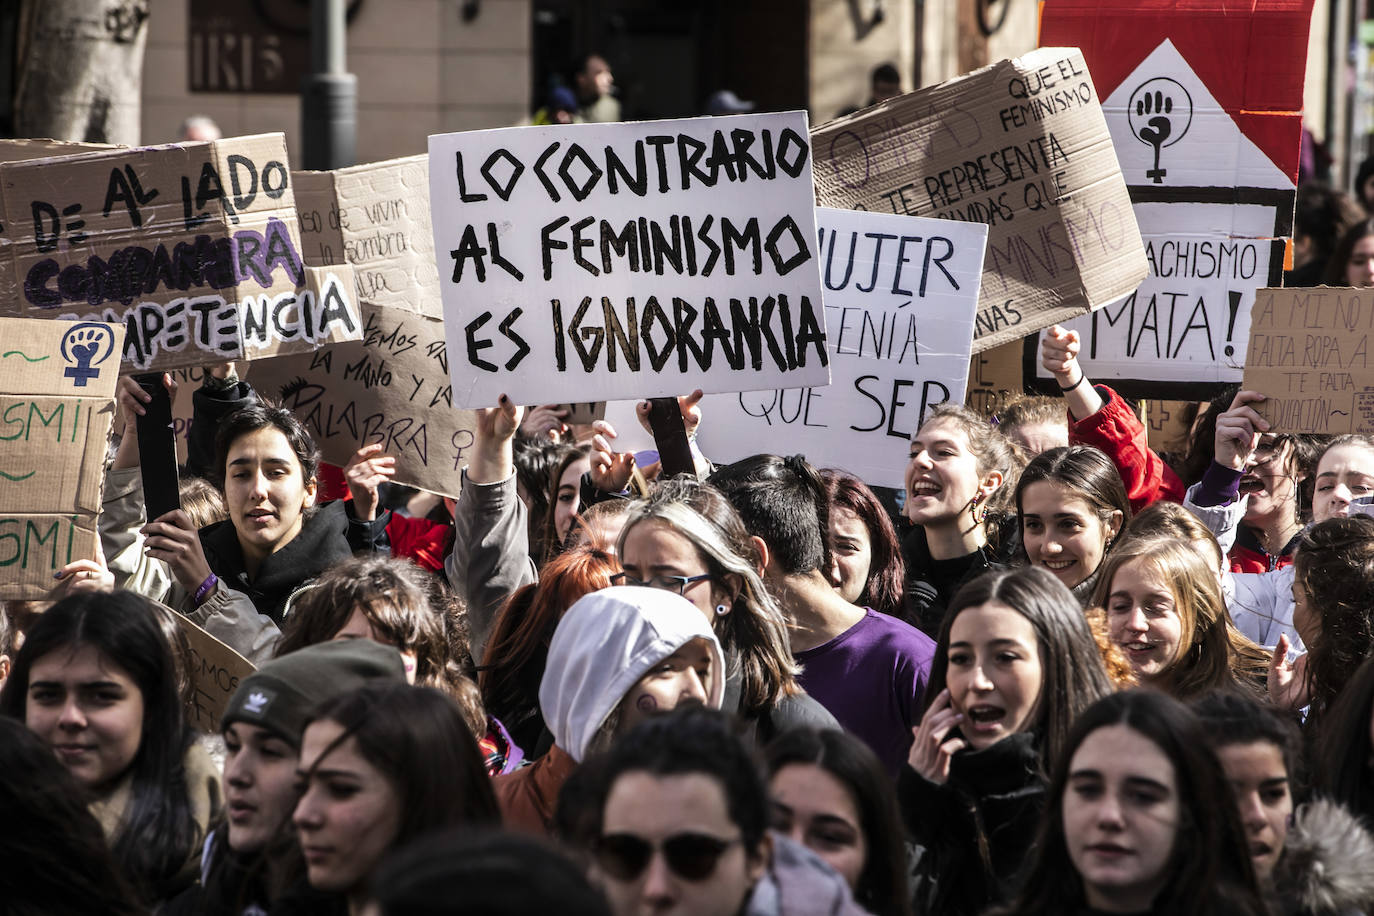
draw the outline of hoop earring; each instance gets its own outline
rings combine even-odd
[[[980,504],[984,495],[980,492],[975,495],[971,501],[969,507],[971,516],[976,523],[981,524],[986,521],[988,510],[986,506],[982,506],[980,511]]]
[[[726,616],[730,611],[730,607],[725,604],[718,604],[715,608],[716,616]]]

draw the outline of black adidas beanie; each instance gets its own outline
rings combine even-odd
[[[299,749],[307,719],[321,703],[378,679],[405,682],[404,662],[397,649],[366,639],[340,639],[309,646],[269,662],[241,682],[227,705],[221,724],[221,732],[235,722],[243,722],[270,730]]]

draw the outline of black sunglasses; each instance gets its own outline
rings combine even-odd
[[[668,867],[682,879],[695,882],[711,877],[721,856],[742,839],[725,840],[703,834],[681,833],[669,837],[659,844]],[[600,836],[595,845],[596,861],[602,870],[615,879],[622,881],[632,881],[641,876],[648,866],[656,847],[647,840],[632,834],[619,833]]]

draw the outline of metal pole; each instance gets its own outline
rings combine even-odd
[[[345,0],[311,0],[311,53],[312,73],[303,80],[302,91],[303,166],[309,170],[328,170],[356,164],[356,112],[357,84],[356,76],[346,71],[346,37]]]

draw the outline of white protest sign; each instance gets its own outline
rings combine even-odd
[[[1156,10],[1152,17],[1127,4],[1089,10],[1071,5],[1047,8],[1041,39],[1079,43],[1105,97],[1103,108],[1145,245],[1150,274],[1133,294],[1065,324],[1083,337],[1080,359],[1087,376],[1110,383],[1129,396],[1196,398],[1241,379],[1249,335],[1249,315],[1258,289],[1281,283],[1285,242],[1292,226],[1301,117],[1303,64],[1306,53],[1308,16],[1291,3],[1236,10],[1211,0],[1197,5]]]
[[[446,328],[454,407],[493,407],[504,392],[517,403],[538,404],[671,395],[698,388],[711,392],[827,384],[830,375],[815,249],[814,196],[805,112],[670,121],[513,128],[429,137],[431,207]]]
[[[843,467],[872,485],[901,487],[910,437],[929,408],[948,401],[962,402],[967,379],[988,229],[987,225],[871,212],[817,208],[819,253],[833,382],[829,387],[754,391],[705,398],[699,439],[703,452],[716,461],[732,461],[758,453],[803,453],[813,465]]]

